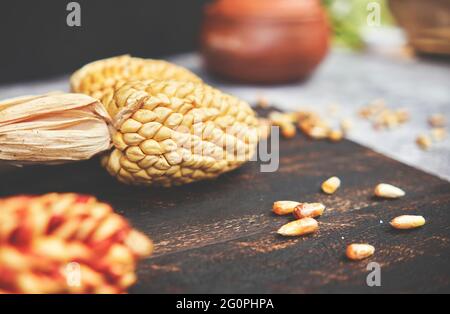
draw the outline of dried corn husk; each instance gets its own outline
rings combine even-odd
[[[83,94],[52,93],[47,95],[18,97],[0,102],[0,160],[6,160],[16,164],[29,163],[57,163],[67,161],[88,159],[97,154],[109,149],[111,145],[110,133],[108,125],[111,121],[108,113],[98,100]]]
[[[203,82],[200,78],[185,68],[176,65],[162,60],[144,59],[124,55],[101,60],[87,64],[73,74],[70,81],[72,90],[74,92],[87,94],[100,99],[105,92],[111,92],[122,84],[129,81],[136,80],[146,80],[150,79],[188,81],[195,82]]]

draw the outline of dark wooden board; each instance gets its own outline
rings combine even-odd
[[[102,200],[110,203],[136,227],[151,236],[156,245],[155,255],[139,264],[139,283],[130,291],[140,293],[293,293],[392,292],[405,293],[428,292],[450,292],[450,183],[390,159],[349,141],[335,143],[311,141],[299,135],[293,140],[282,140],[280,147],[280,169],[274,173],[260,173],[258,162],[250,162],[243,167],[216,180],[167,189],[130,187],[117,183],[99,165],[97,160],[60,166],[34,167],[1,174],[0,195],[65,191],[93,194]],[[285,239],[277,235],[275,231],[292,217],[277,217],[270,212],[274,200],[322,201],[329,208],[320,220],[320,231],[312,236]],[[403,214],[423,214],[428,222],[422,229],[401,232],[391,229],[388,223],[393,217]],[[352,242],[369,242],[377,248],[376,254],[368,260],[356,263],[347,261],[344,256],[345,246]],[[389,182],[407,190],[406,198],[391,201],[372,198],[373,187],[380,182]],[[322,181],[333,174],[339,176],[344,184],[335,195],[328,196],[321,193],[319,188]],[[374,261],[381,265],[381,287],[369,288],[366,284],[367,264]]]

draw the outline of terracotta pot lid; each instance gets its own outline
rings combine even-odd
[[[323,11],[318,0],[218,0],[213,3],[206,6],[206,13],[217,17],[236,18],[252,18],[275,19],[291,19],[295,20],[314,19],[322,16]]]

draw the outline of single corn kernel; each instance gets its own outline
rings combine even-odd
[[[327,127],[319,126],[313,126],[307,133],[307,135],[313,139],[326,139],[329,133],[329,129]]]
[[[296,220],[286,224],[281,227],[277,232],[279,234],[283,236],[299,236],[309,234],[317,231],[318,229],[318,223],[315,219],[311,218],[305,218],[297,220]]]
[[[296,128],[294,124],[290,123],[287,123],[280,126],[281,130],[281,134],[284,136],[282,137],[289,138],[287,139],[295,137],[296,133]]]
[[[311,123],[313,123],[321,120],[321,119],[320,115],[316,112],[309,110],[300,110],[295,113],[297,122],[299,122],[299,127],[300,125],[300,123],[308,121]]]
[[[423,150],[429,150],[432,145],[432,142],[429,136],[424,134],[422,134],[418,136],[416,140],[417,145]]]
[[[431,135],[434,141],[439,142],[445,140],[447,136],[447,132],[445,128],[433,128],[431,131]]]
[[[280,131],[283,137],[288,138],[293,138],[296,134],[296,128],[294,124],[293,123],[293,118],[291,114],[287,113],[283,113],[275,111],[274,111],[269,114],[268,118],[270,122],[272,125],[280,127]]]
[[[280,126],[287,123],[292,123],[291,116],[290,117],[289,113],[285,113],[277,111],[273,111],[269,113],[268,118],[270,122],[274,125]]]
[[[334,176],[324,181],[326,182],[323,182],[321,187],[323,192],[328,193],[326,194],[331,194],[335,193],[340,186],[341,185],[341,181],[338,177]]]
[[[445,127],[447,123],[446,118],[443,114],[434,114],[429,117],[428,121],[430,125],[431,126],[436,128],[439,127]]]
[[[318,217],[322,215],[325,209],[325,205],[321,203],[300,203],[300,204],[296,206],[293,212],[294,216],[298,219],[307,218],[314,218]]]
[[[346,255],[350,260],[354,260],[356,261],[365,259],[373,255],[375,251],[375,249],[372,245],[366,244],[352,244],[347,247],[346,251]]]
[[[389,198],[393,199],[398,198],[405,196],[405,192],[401,189],[392,185],[383,183],[376,185],[374,192],[375,196],[382,198]]]
[[[328,124],[320,115],[315,112],[311,111],[298,111],[296,115],[298,126],[302,132],[311,138],[317,140],[324,139],[328,137],[331,130]]]
[[[359,114],[362,118],[369,119],[378,114],[385,109],[386,105],[385,100],[383,99],[377,99],[362,108],[359,112]]]
[[[396,110],[397,119],[400,124],[403,124],[410,120],[410,115],[407,109],[403,108]]]
[[[387,110],[384,114],[382,114],[380,118],[380,122],[382,126],[388,128],[388,129],[392,129],[396,127],[400,124],[396,112],[395,112],[391,110]]]
[[[343,136],[343,132],[340,130],[331,130],[328,135],[328,138],[333,142],[338,142],[342,140],[344,135]]]
[[[125,245],[132,251],[132,253],[138,256],[149,256],[153,251],[153,244],[150,240],[149,242],[146,235],[136,230],[131,230],[124,240]]]
[[[327,138],[330,132],[330,129],[327,123],[323,121],[319,118],[311,117],[312,118],[307,118],[303,120],[300,120],[299,125],[299,127],[302,131],[305,134],[309,137],[316,140],[325,139]]]
[[[425,218],[423,216],[407,215],[403,215],[395,218],[390,222],[391,226],[397,229],[412,229],[417,228],[423,226],[426,222]]]
[[[291,201],[275,201],[273,205],[273,212],[278,215],[284,215],[291,214],[294,210],[300,203],[299,202]]]
[[[295,124],[298,123],[298,113],[296,112],[289,112],[285,113],[286,117],[290,122]]]

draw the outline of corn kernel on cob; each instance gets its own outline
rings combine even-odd
[[[72,91],[78,93],[84,93],[96,98],[101,98],[104,92],[113,89],[122,83],[132,80],[146,80],[150,79],[169,80],[177,80],[184,81],[201,82],[202,80],[190,71],[184,68],[162,60],[144,59],[124,55],[96,61],[84,66],[73,74],[70,80]]]
[[[131,228],[122,217],[114,213],[110,206],[99,202],[93,197],[74,194],[59,194],[54,193],[36,197],[28,196],[9,197],[0,201],[0,292],[9,293],[122,293],[136,281],[135,269],[137,260],[152,253],[153,244],[146,236]]]
[[[167,186],[186,183],[202,179],[213,178],[224,172],[234,169],[250,158],[254,153],[258,139],[258,119],[248,104],[204,84],[188,82],[150,80],[127,83],[113,92],[107,92],[101,100],[112,117],[115,131],[112,137],[114,146],[112,153],[103,158],[102,163],[112,175],[117,177],[120,181],[132,184],[151,184]]]

